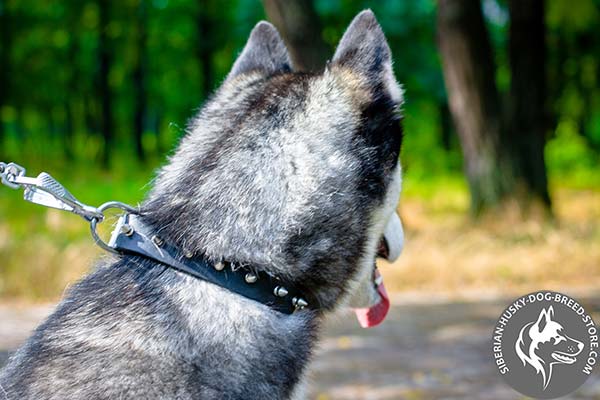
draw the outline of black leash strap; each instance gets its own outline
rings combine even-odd
[[[126,214],[121,217],[110,241],[109,246],[122,253],[138,255],[148,258],[179,271],[222,287],[233,292],[266,305],[277,311],[287,314],[292,314],[295,310],[303,308],[308,305],[297,290],[281,281],[263,272],[255,272],[244,266],[239,266],[229,262],[213,263],[203,257],[183,253],[151,233],[136,215]]]

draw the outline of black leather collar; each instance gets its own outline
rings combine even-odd
[[[308,305],[302,295],[291,285],[285,283],[277,278],[263,272],[257,272],[246,266],[226,261],[217,263],[213,263],[203,257],[185,253],[152,234],[149,228],[144,225],[138,216],[132,214],[126,214],[120,218],[111,238],[109,245],[119,252],[136,255],[151,259],[179,271],[222,287],[247,298],[257,301],[285,314],[289,314]]]

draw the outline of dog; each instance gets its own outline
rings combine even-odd
[[[581,352],[584,346],[582,342],[575,339],[569,336],[564,333],[565,329],[560,323],[554,320],[554,308],[551,306],[546,309],[542,309],[536,321],[526,324],[521,330],[515,346],[516,353],[522,362],[524,366],[529,365],[535,369],[542,377],[544,391],[549,384],[551,379],[554,365],[559,364],[569,365],[577,362],[576,358]]]
[[[374,265],[377,254],[395,260],[402,247],[402,229],[396,210],[401,188],[400,150],[402,141],[401,112],[403,93],[393,74],[390,48],[372,11],[366,10],[357,15],[345,32],[332,59],[320,73],[295,73],[285,46],[275,28],[267,22],[258,23],[221,86],[192,120],[175,153],[158,173],[138,218],[165,242],[218,264],[219,260],[237,260],[265,274],[291,282],[305,294],[308,305],[288,315],[239,294],[135,254],[124,254],[100,263],[95,270],[70,289],[55,310],[14,355],[0,377],[0,397],[10,399],[303,399],[308,365],[324,318],[340,308],[355,308],[362,326],[372,326],[382,321],[390,304]]]

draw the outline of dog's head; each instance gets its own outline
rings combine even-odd
[[[582,342],[568,336],[560,323],[554,320],[554,310],[552,306],[547,309],[542,309],[537,320],[526,325],[521,330],[516,345],[516,351],[523,364],[529,364],[542,374],[544,381],[544,388],[548,385],[551,375],[551,369],[554,364],[572,364],[576,362],[576,357],[582,350],[584,346]]]
[[[246,45],[223,84],[191,123],[176,152],[158,176],[155,187],[145,207],[145,218],[168,240],[185,249],[211,258],[240,261],[292,281],[307,294],[309,303],[328,310],[352,297],[351,306],[358,307],[380,306],[362,312],[363,322],[373,324],[383,318],[388,303],[373,265],[377,254],[393,259],[399,255],[402,245],[402,228],[395,211],[400,191],[400,167],[398,162],[402,138],[400,119],[402,92],[393,75],[390,50],[383,33],[372,12],[364,11],[355,18],[342,38],[333,58],[322,72],[314,74],[294,72],[286,47],[274,27],[262,21],[253,29]]]

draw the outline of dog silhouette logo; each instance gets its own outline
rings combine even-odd
[[[600,353],[597,329],[591,317],[580,303],[561,293],[543,291],[529,294],[515,300],[501,315],[494,329],[493,338],[493,355],[494,361],[503,379],[514,389],[527,396],[542,399],[550,399],[564,396],[574,391],[584,383],[591,373]]]
[[[515,349],[518,356],[524,365],[528,365],[534,368],[538,374],[541,374],[543,382],[543,389],[545,390],[550,382],[554,366],[558,364],[571,365],[577,361],[577,357],[583,349],[584,343],[567,335],[564,326],[554,318],[554,310],[551,305],[546,309],[542,309],[536,321],[533,321],[525,325],[520,331],[518,339],[515,344]]]

